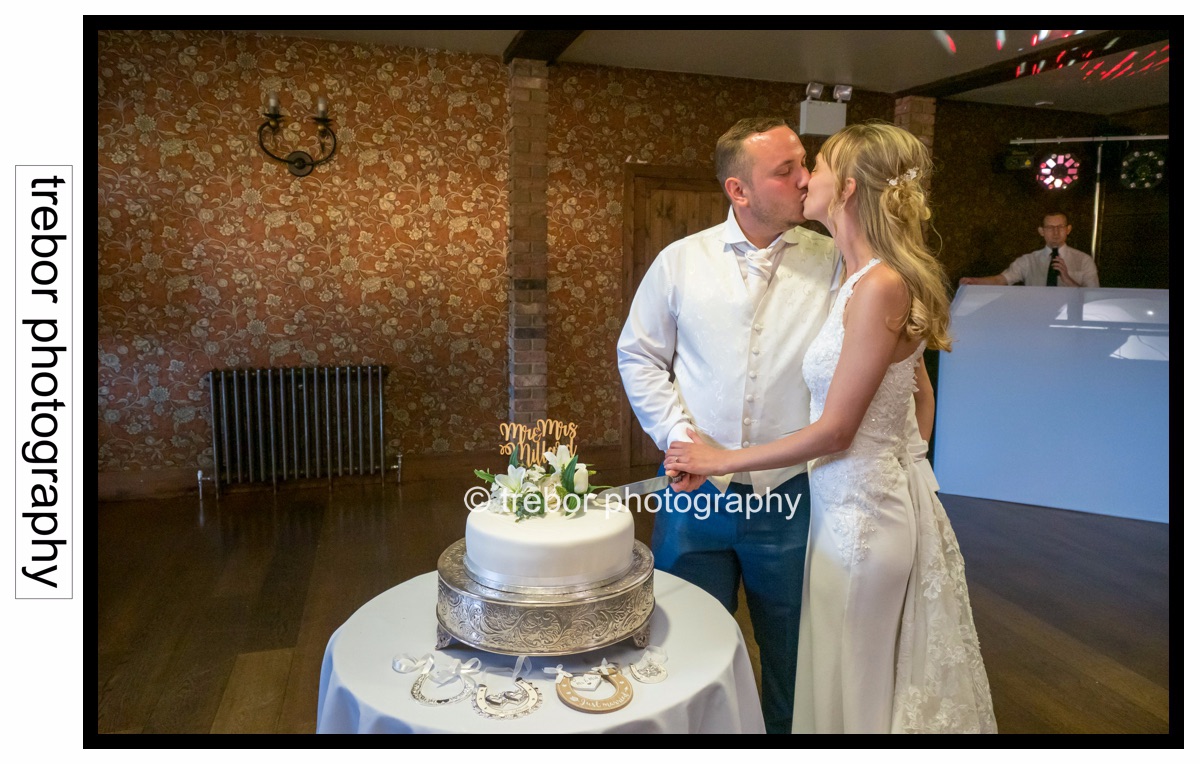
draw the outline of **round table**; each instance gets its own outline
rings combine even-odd
[[[656,607],[650,622],[650,644],[667,652],[667,680],[649,685],[630,679],[635,694],[629,705],[613,713],[588,714],[568,707],[557,697],[553,676],[542,669],[559,665],[575,675],[600,665],[602,657],[624,668],[644,653],[628,640],[618,645],[579,655],[532,659],[533,670],[524,675],[542,692],[542,707],[519,719],[489,719],[476,714],[469,699],[436,708],[419,704],[409,694],[418,672],[398,673],[392,669],[393,656],[433,653],[440,665],[478,657],[485,668],[511,670],[516,659],[457,644],[435,652],[437,573],[432,571],[387,590],[362,606],[330,638],[324,656],[319,689],[317,733],[603,733],[765,733],[764,721],[748,654],[738,625],[713,596],[679,578],[658,570],[654,571]],[[507,681],[491,673],[477,677],[481,683],[500,688]]]

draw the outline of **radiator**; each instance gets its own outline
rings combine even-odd
[[[384,475],[384,422],[383,385],[387,366],[357,366],[214,370],[205,375],[210,394],[213,447],[213,479],[219,499],[222,484],[279,482],[298,479],[375,474]]]

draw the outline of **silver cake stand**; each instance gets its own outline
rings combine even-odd
[[[634,541],[633,563],[624,575],[593,588],[564,593],[533,588],[517,587],[510,591],[485,586],[472,577],[465,560],[465,539],[460,539],[443,552],[438,561],[437,649],[446,648],[452,640],[486,651],[506,655],[558,656],[575,654],[609,646],[631,637],[637,647],[646,647],[649,636],[649,621],[655,605],[653,593],[653,555],[644,544]]]

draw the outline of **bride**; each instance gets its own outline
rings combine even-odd
[[[908,132],[886,123],[852,124],[826,141],[817,158],[804,205],[805,218],[819,220],[830,230],[850,272],[803,363],[804,378],[811,391],[811,425],[778,441],[730,451],[702,443],[672,442],[666,457],[666,469],[704,476],[775,468],[810,461],[812,515],[803,590],[793,732],[829,733],[938,732],[996,732],[996,722],[969,603],[961,555],[922,451],[915,462],[908,446],[915,423],[913,394],[923,349],[949,350],[946,274],[924,244],[922,223],[930,217],[924,189],[931,169],[928,150]]]

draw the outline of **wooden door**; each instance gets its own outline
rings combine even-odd
[[[722,222],[727,216],[728,202],[711,169],[644,165],[627,165],[625,183],[624,266],[624,308],[623,319],[627,318],[631,301],[647,269],[661,250],[674,241]],[[630,467],[655,466],[661,463],[663,454],[644,432],[626,400],[623,413],[624,446]]]

